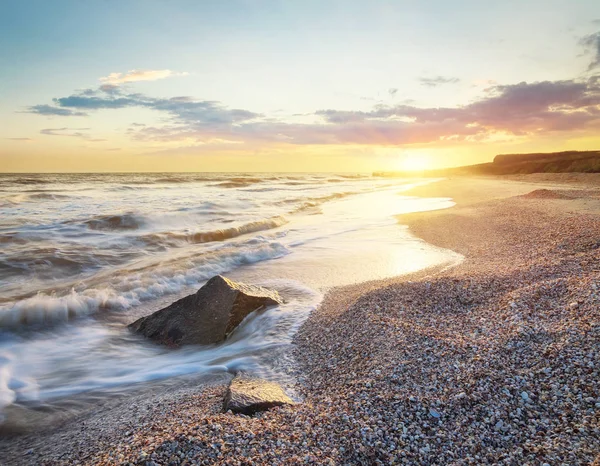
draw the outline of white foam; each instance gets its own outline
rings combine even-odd
[[[215,345],[186,347],[175,350],[152,344],[120,327],[107,326],[95,321],[81,321],[71,326],[64,326],[38,333],[31,339],[11,342],[10,349],[13,353],[0,360],[0,398],[5,406],[15,401],[47,400],[92,390],[118,389],[136,383],[195,373],[211,374],[246,370],[259,371],[268,369],[263,362],[288,345],[295,331],[321,299],[321,295],[296,282],[288,280],[271,280],[259,284],[278,290],[287,302],[283,305],[270,308],[266,311],[250,314],[225,342]],[[65,380],[65,373],[69,374],[68,384]],[[39,380],[39,386],[34,381]]]
[[[288,249],[280,243],[263,239],[261,243],[254,239],[251,244],[243,243],[241,247],[228,247],[209,255],[199,257],[195,266],[189,268],[189,262],[177,264],[177,268],[163,268],[144,273],[135,273],[118,277],[114,286],[100,289],[93,288],[82,291],[71,290],[68,294],[62,296],[42,294],[0,307],[0,328],[12,328],[31,325],[53,324],[68,321],[74,318],[90,315],[102,309],[124,310],[148,300],[179,292],[187,287],[197,285],[217,274],[224,273],[242,265],[280,257],[289,253]]]
[[[9,383],[12,377],[12,371],[11,362],[12,358],[7,354],[0,354],[0,423],[3,419],[2,412],[4,407],[8,406],[14,402],[16,398],[15,392],[9,387]]]

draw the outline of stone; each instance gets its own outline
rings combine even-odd
[[[432,417],[436,418],[440,418],[441,416],[441,414],[436,410],[432,408],[430,408],[429,413]]]
[[[139,319],[128,326],[131,331],[138,333],[157,343],[177,347],[184,345],[199,344],[203,345],[217,343],[224,340],[242,321],[249,314],[255,311],[284,303],[278,293],[261,287],[237,283],[219,275],[212,278],[195,294],[187,296],[148,316]]]
[[[294,404],[294,401],[286,394],[281,386],[277,383],[251,377],[244,374],[238,374],[232,381],[229,386],[224,400],[223,409],[225,413],[230,410],[235,413],[250,415],[278,406]]]

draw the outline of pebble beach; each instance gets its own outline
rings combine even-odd
[[[290,374],[296,382],[293,391],[298,404],[281,407],[250,417],[221,412],[228,379],[202,386],[184,383],[154,396],[150,388],[126,399],[111,400],[103,407],[45,431],[14,434],[0,438],[1,464],[239,465],[274,464],[555,465],[600,465],[600,177],[595,175],[565,178],[560,175],[515,179],[449,179],[414,190],[414,195],[453,198],[458,205],[450,209],[404,215],[397,219],[416,236],[436,246],[462,254],[465,260],[452,267],[429,269],[415,274],[381,281],[358,284],[332,290],[295,335]]]

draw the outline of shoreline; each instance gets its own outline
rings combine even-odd
[[[585,431],[560,438],[542,405],[543,396],[555,397],[551,381],[562,369],[550,367],[550,376],[544,372],[553,361],[544,355],[544,367],[537,368],[534,358],[524,357],[544,385],[548,385],[549,394],[536,387],[513,357],[521,347],[508,348],[506,342],[523,343],[540,361],[541,345],[549,346],[554,358],[569,352],[552,340],[552,331],[559,334],[566,321],[571,329],[587,328],[587,335],[571,337],[590,353],[589,342],[599,344],[598,293],[585,294],[599,281],[597,246],[600,242],[600,194],[597,184],[576,184],[557,176],[553,181],[506,181],[502,179],[446,180],[412,190],[401,195],[434,195],[445,190],[458,204],[451,209],[404,215],[399,219],[416,236],[433,245],[463,254],[466,260],[451,268],[438,267],[394,278],[332,288],[294,337],[299,391],[305,398],[301,405],[276,409],[252,418],[219,413],[223,385],[196,388],[164,400],[136,398],[136,411],[113,416],[109,427],[102,426],[102,419],[80,419],[52,434],[44,433],[27,449],[28,436],[16,438],[13,445],[2,439],[0,447],[15,464],[71,464],[77,460],[99,464],[160,462],[204,459],[207,463],[244,464],[261,462],[337,464],[357,464],[366,462],[434,464],[442,458],[445,464],[480,464],[485,461],[509,464],[513,461],[591,462],[600,447],[598,374],[586,374],[591,380],[581,397],[584,409],[569,401],[581,418],[561,420],[568,430],[583,427]],[[544,192],[527,198],[529,192],[545,189],[562,192],[565,182],[572,193],[583,186],[581,197],[545,198]],[[541,299],[550,316],[535,316],[529,308]],[[96,433],[56,445],[56,441],[85,430]],[[542,330],[549,341],[536,342],[534,336]],[[565,291],[565,296],[552,294],[555,288]],[[517,368],[517,374],[506,376],[506,371]]]

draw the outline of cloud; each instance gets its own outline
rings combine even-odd
[[[435,87],[446,84],[455,84],[461,81],[457,78],[453,77],[448,77],[439,76],[435,77],[428,78],[426,77],[422,77],[418,79],[422,86],[431,87]]]
[[[19,141],[30,141],[34,140],[32,138],[24,137],[11,137],[7,138],[4,138],[8,140]]]
[[[492,87],[498,84],[497,81],[490,79],[477,79],[472,81],[471,86],[473,87],[482,88],[484,89]]]
[[[120,88],[118,84],[102,84],[99,88],[99,90],[103,92],[111,95],[115,95],[120,93],[121,92]]]
[[[322,122],[304,124],[255,118],[241,121],[236,124],[222,124],[206,125],[202,121],[180,112],[169,124],[159,127],[144,127],[132,134],[136,139],[155,141],[177,141],[192,140],[205,143],[218,140],[238,141],[247,143],[326,144],[399,145],[448,141],[478,141],[499,134],[519,136],[561,131],[580,130],[592,125],[600,125],[600,83],[593,78],[585,82],[571,80],[550,82],[522,83],[511,85],[497,85],[488,89],[484,97],[468,105],[459,107],[425,108],[407,104],[399,105],[377,105],[370,111],[350,111],[330,109],[317,111],[314,115],[322,118]]]
[[[60,128],[48,128],[40,130],[40,134],[51,136],[59,136],[74,137],[86,140],[90,142],[99,142],[106,141],[106,139],[100,139],[92,138],[90,134],[86,132],[92,128],[73,128],[64,127]]]
[[[393,146],[439,142],[480,141],[499,136],[510,138],[564,131],[582,130],[591,127],[600,129],[600,87],[593,79],[586,82],[570,81],[523,83],[492,87],[481,100],[459,107],[424,108],[411,105],[377,105],[370,111],[351,111],[330,109],[314,112],[324,121],[306,124],[257,119],[230,126],[202,126],[184,119],[173,120],[173,124],[157,127],[146,127],[134,133],[136,139],[155,141],[193,141],[207,143],[223,140],[240,142],[250,144],[262,143],[306,145],[347,144]]]
[[[398,89],[396,88],[391,88],[387,90],[389,91],[388,92],[391,97],[395,97],[396,93],[397,95]]]
[[[42,104],[28,107],[28,109],[25,113],[33,113],[42,115],[55,116],[87,116],[87,113],[79,111],[75,111],[70,109],[63,108]]]
[[[163,70],[131,70],[126,73],[112,72],[108,76],[99,78],[103,85],[117,85],[127,83],[143,81],[152,81],[178,76],[186,76],[190,74],[186,72],[175,72],[167,69]]]
[[[600,130],[600,79],[593,77],[586,81],[578,80],[547,81],[506,85],[490,85],[479,99],[466,105],[454,107],[417,107],[411,101],[390,105],[380,103],[365,111],[326,109],[307,114],[313,121],[308,123],[271,118],[249,110],[228,108],[220,102],[201,100],[186,96],[159,98],[137,93],[108,94],[99,89],[92,94],[82,91],[69,96],[53,99],[55,109],[75,112],[111,111],[133,107],[150,109],[167,117],[162,125],[148,126],[141,123],[132,123],[126,131],[133,139],[145,141],[200,143],[217,147],[237,143],[238,147],[257,147],[261,145],[275,145],[348,144],[394,146],[434,143],[452,143],[463,141],[481,141],[487,138],[529,136],[564,131]],[[42,134],[70,136],[91,140],[85,128],[55,128],[43,130]]]
[[[42,134],[49,135],[63,135],[65,134],[60,134],[66,131],[88,131],[91,129],[89,128],[73,128],[63,127],[61,128],[49,128],[40,130],[41,135]]]
[[[224,106],[220,102],[197,100],[188,96],[181,96],[164,99],[151,97],[137,93],[110,95],[96,93],[92,95],[85,91],[73,95],[53,99],[55,107],[45,106],[55,110],[57,114],[63,111],[72,114],[79,114],[90,111],[108,109],[118,109],[135,107],[151,109],[168,114],[175,119],[206,127],[227,126],[237,124],[261,117],[261,114],[242,109],[230,109]]]
[[[592,60],[588,67],[588,72],[600,66],[600,32],[596,32],[598,33],[587,35],[581,39],[581,43],[587,50],[591,51],[592,55]]]
[[[584,129],[592,123],[596,128],[600,123],[600,86],[597,79],[591,79],[585,82],[571,80],[550,82],[522,83],[511,85],[498,85],[490,88],[485,97],[466,106],[447,108],[424,108],[407,105],[389,106],[376,106],[371,112],[325,110],[317,112],[329,124],[335,128],[331,131],[339,141],[342,136],[349,142],[364,141],[367,134],[375,141],[391,141],[395,143],[432,142],[450,138],[467,139],[476,135],[481,137],[500,132],[515,135],[533,134]],[[349,128],[356,134],[350,135]]]

